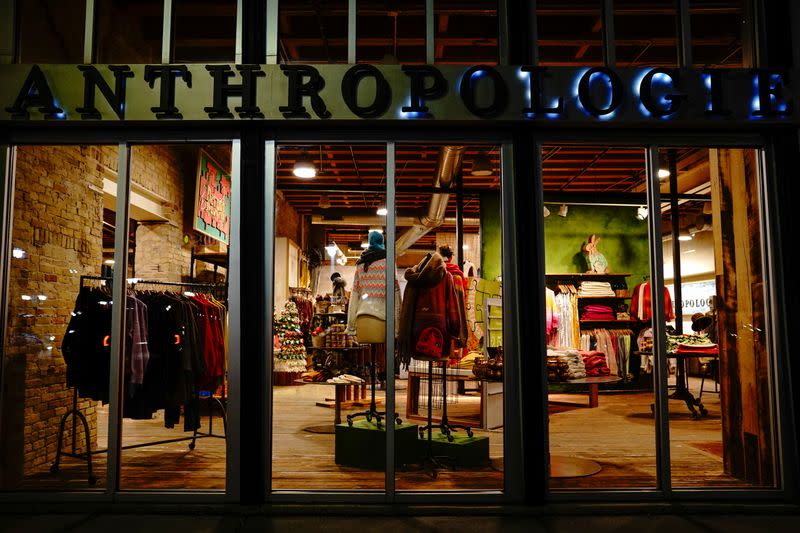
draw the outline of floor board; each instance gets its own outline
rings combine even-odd
[[[599,408],[586,408],[586,394],[552,394],[549,434],[551,453],[594,460],[601,465],[602,471],[589,477],[552,479],[550,489],[588,489],[656,487],[655,425],[650,406],[652,395],[646,393],[601,394]],[[334,435],[303,431],[306,426],[333,424],[334,410],[314,405],[319,400],[330,395],[330,387],[325,385],[275,387],[273,439],[272,485],[275,490],[384,490],[384,473],[336,465],[334,461]],[[225,486],[225,439],[203,438],[192,451],[186,441],[123,451],[120,481],[122,490],[161,489],[223,490]],[[718,395],[705,393],[704,400],[710,416],[699,420],[692,419],[682,402],[670,401],[670,429],[673,485],[677,487],[744,487],[742,482],[724,474],[721,455],[721,421]],[[503,490],[503,431],[475,431],[490,437],[491,466],[442,472],[436,480],[415,466],[397,472],[397,490]],[[47,471],[37,472],[25,479],[22,489],[87,489],[85,462],[65,457],[60,472],[54,475]],[[190,435],[180,429],[163,428],[163,419],[158,416],[150,421],[123,420],[123,446]],[[457,403],[448,405],[453,416],[478,415],[479,397],[460,396]],[[99,488],[105,483],[105,454],[93,456]],[[99,409],[99,442],[105,442],[107,433],[107,409]],[[405,407],[405,390],[398,386],[397,403],[402,417]],[[222,432],[221,419],[214,419],[214,432]],[[692,390],[697,391],[700,382],[692,379]],[[203,417],[203,431],[207,430],[208,417]]]

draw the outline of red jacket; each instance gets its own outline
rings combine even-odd
[[[405,277],[408,282],[405,289],[401,314],[400,331],[398,346],[401,361],[407,363],[410,358],[423,360],[442,359],[449,357],[453,340],[462,345],[466,337],[466,322],[463,311],[463,299],[459,305],[453,278],[446,270],[440,254],[432,254],[430,259],[406,271]]]

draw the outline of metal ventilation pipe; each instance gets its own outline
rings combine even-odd
[[[410,228],[397,238],[395,245],[396,254],[401,255],[423,236],[443,223],[450,193],[433,193],[426,213],[420,216]],[[443,146],[440,152],[435,175],[433,181],[433,186],[439,188],[451,188],[454,183],[456,174],[461,168],[463,154],[465,150],[465,146]]]

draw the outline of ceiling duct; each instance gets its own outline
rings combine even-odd
[[[395,245],[396,255],[401,255],[423,236],[443,223],[450,194],[448,191],[441,193],[433,193],[426,213],[420,216],[410,228],[397,238]],[[433,181],[433,187],[448,189],[454,185],[456,173],[460,172],[463,154],[465,150],[465,146],[443,146],[440,152],[435,175]]]

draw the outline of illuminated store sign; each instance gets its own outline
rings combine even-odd
[[[525,66],[512,67],[404,65],[400,66],[348,65],[160,65],[0,65],[0,121],[84,121],[273,120],[468,120],[533,121],[559,123],[681,124],[710,122],[791,121],[795,118],[793,89],[788,71],[769,69],[739,70],[698,70],[659,68],[613,69],[601,67],[574,69]]]

